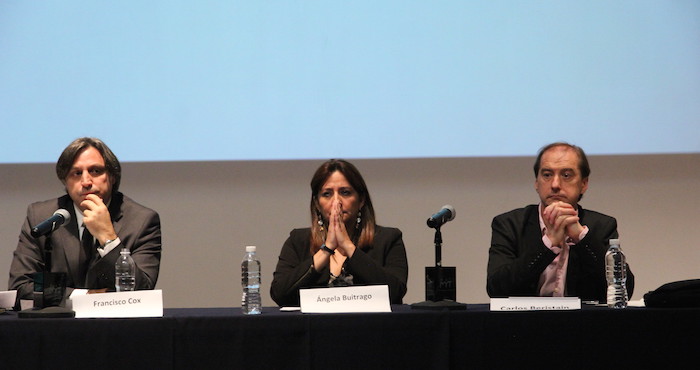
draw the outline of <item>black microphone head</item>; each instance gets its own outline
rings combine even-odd
[[[453,206],[451,205],[444,205],[442,208],[450,211],[450,215],[446,221],[450,221],[454,219],[456,215],[456,212]]]
[[[70,222],[71,218],[71,216],[69,212],[65,209],[59,209],[55,211],[53,215],[59,215],[63,217],[64,218],[64,222],[63,220],[62,224],[66,224]]]
[[[454,219],[456,215],[456,212],[453,206],[449,205],[445,205],[436,213],[431,216],[427,221],[427,225],[432,228],[438,228],[445,223],[450,221]]]
[[[52,232],[56,229],[69,222],[71,218],[70,214],[67,210],[63,209],[57,209],[51,217],[35,226],[30,230],[32,236],[37,237],[45,235]]]

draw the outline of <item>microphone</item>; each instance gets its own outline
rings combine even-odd
[[[51,217],[40,223],[31,229],[31,235],[34,237],[42,236],[50,233],[54,231],[70,221],[71,217],[70,213],[64,209],[57,209]]]
[[[456,215],[456,212],[453,206],[449,205],[444,205],[441,210],[431,216],[427,221],[427,225],[431,228],[438,228],[442,225],[454,219]]]

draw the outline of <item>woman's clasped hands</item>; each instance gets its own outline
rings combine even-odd
[[[325,243],[327,247],[347,257],[351,257],[355,250],[355,247],[347,230],[347,227],[343,219],[347,212],[343,210],[342,203],[336,199],[331,208],[331,212],[328,218],[328,229]],[[353,215],[347,215],[352,220]]]

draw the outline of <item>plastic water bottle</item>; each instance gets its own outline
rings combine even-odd
[[[115,287],[117,292],[126,291],[133,291],[135,288],[135,275],[136,269],[134,261],[130,254],[130,251],[125,247],[121,249],[120,254],[115,265]]]
[[[626,261],[625,256],[621,250],[619,239],[610,239],[609,244],[609,248],[605,255],[606,273],[607,282],[608,286],[607,291],[607,306],[613,308],[626,308],[628,300],[626,285]]]
[[[246,246],[246,253],[241,263],[242,279],[242,290],[243,288],[241,308],[244,314],[261,314],[261,298],[260,294],[261,272],[261,265],[256,255],[256,246]]]

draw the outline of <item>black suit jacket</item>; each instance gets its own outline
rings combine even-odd
[[[18,289],[18,299],[32,299],[34,286],[31,273],[43,271],[45,264],[44,255],[47,237],[43,236],[36,238],[30,235],[31,227],[48,218],[60,207],[71,213],[71,219],[69,223],[56,230],[50,235],[52,247],[51,272],[65,272],[67,276],[67,296],[76,288],[99,289],[104,287],[114,292],[115,286],[114,265],[124,245],[129,249],[137,267],[136,280],[136,289],[153,289],[158,278],[161,250],[161,235],[159,215],[154,211],[135,202],[118,192],[113,194],[109,209],[111,219],[116,233],[122,243],[103,257],[93,259],[88,267],[84,286],[77,283],[82,280],[79,275],[79,257],[81,246],[73,202],[68,195],[49,200],[31,204],[28,208],[26,217],[19,236],[19,240],[10,269],[9,289]]]
[[[487,270],[487,293],[492,297],[525,296],[538,296],[537,286],[540,276],[557,255],[544,245],[539,223],[538,205],[530,205],[500,215],[494,218],[492,224],[492,237]],[[584,300],[595,300],[605,303],[607,285],[605,273],[605,254],[608,248],[608,241],[618,237],[616,220],[612,217],[579,207],[580,224],[588,226],[589,231],[585,238],[570,248],[566,280],[566,295],[579,297]],[[630,298],[634,288],[634,276],[628,266],[627,271],[627,287]]]
[[[352,257],[346,260],[345,268],[348,273],[353,275],[353,283],[359,285],[369,285],[388,284],[391,303],[401,304],[407,289],[408,265],[401,230],[394,228],[376,226],[373,245],[365,249],[357,248]],[[283,245],[274,274],[270,292],[273,299],[279,306],[299,306],[299,289],[313,287],[327,287],[330,276],[330,271],[327,265],[321,272],[317,272],[312,266],[313,261],[310,249],[311,228],[293,229],[289,237]]]

